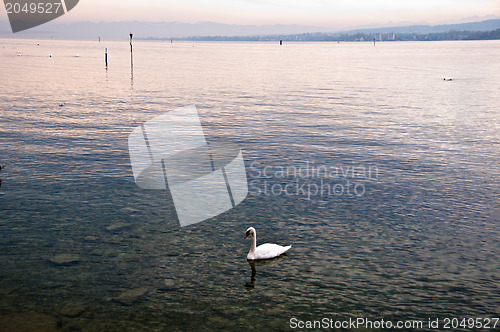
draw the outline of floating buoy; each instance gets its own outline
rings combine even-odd
[[[52,54],[49,54],[49,58],[52,58]]]

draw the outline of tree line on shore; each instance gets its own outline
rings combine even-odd
[[[283,35],[255,36],[195,36],[183,38],[172,38],[176,40],[203,41],[275,41],[279,40],[286,41],[331,41],[335,42],[358,41],[431,41],[458,40],[500,40],[500,27],[499,29],[487,31],[463,31],[453,30],[445,32],[421,33],[396,33],[392,32],[374,33],[365,33],[361,32],[353,33],[310,33]],[[168,38],[144,38],[151,40],[165,40]]]

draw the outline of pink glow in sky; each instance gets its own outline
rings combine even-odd
[[[452,23],[468,18],[482,18],[492,16],[500,16],[500,1],[496,0],[306,0],[217,0],[207,1],[193,0],[175,1],[153,0],[135,0],[131,1],[115,0],[82,0],[71,12],[57,20],[62,23],[83,21],[106,22],[129,21],[174,22],[194,23],[207,21],[231,24],[250,24],[254,25],[271,24],[292,24],[322,26],[335,28],[373,24],[395,24],[411,22],[442,23]],[[7,20],[6,13],[3,9],[0,19]]]

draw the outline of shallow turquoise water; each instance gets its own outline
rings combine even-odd
[[[306,320],[329,318],[339,320],[361,317],[390,320],[498,316],[500,307],[499,154],[500,63],[498,42],[379,43],[376,47],[368,43],[292,43],[281,46],[268,43],[167,43],[137,42],[134,47],[134,68],[131,72],[128,42],[98,42],[2,40],[0,50],[2,80],[1,99],[0,164],[5,166],[0,175],[0,319],[11,324],[13,317],[55,317],[63,330],[288,330],[290,317]],[[169,192],[140,189],[134,184],[126,140],[133,128],[163,112],[196,103],[207,141],[233,143],[243,150],[250,192],[246,200],[230,211],[201,223],[180,229]],[[294,246],[287,257],[256,267],[255,281],[245,257],[251,243],[242,239],[248,226],[257,228],[259,243],[270,242]],[[116,300],[124,291],[145,287],[149,292],[127,306]],[[77,254],[78,262],[60,266],[49,261],[58,254]],[[68,305],[79,305],[83,311],[68,316],[63,309]],[[104,68],[104,47],[109,51],[109,69]]]

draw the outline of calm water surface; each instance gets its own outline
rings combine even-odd
[[[0,90],[0,178],[0,320],[3,326],[44,324],[65,330],[101,331],[148,330],[290,330],[289,318],[304,320],[364,318],[375,320],[423,320],[451,317],[498,317],[500,310],[500,132],[500,42],[479,42],[353,43],[287,43],[281,47],[273,43],[195,43],[135,42],[132,72],[128,42],[90,42],[4,39],[0,41],[0,70],[3,84]],[[208,142],[229,142],[242,148],[247,170],[250,194],[237,208],[198,224],[180,228],[171,198],[166,191],[142,190],[134,184],[126,140],[133,128],[162,113],[196,103]],[[256,227],[259,241],[294,245],[287,257],[256,266],[256,277],[245,258],[251,242],[242,239],[247,226]],[[148,293],[125,305],[116,300],[124,291],[144,287]],[[58,254],[75,254],[77,262],[61,266],[50,261]],[[109,69],[104,66],[104,47],[108,47]]]

